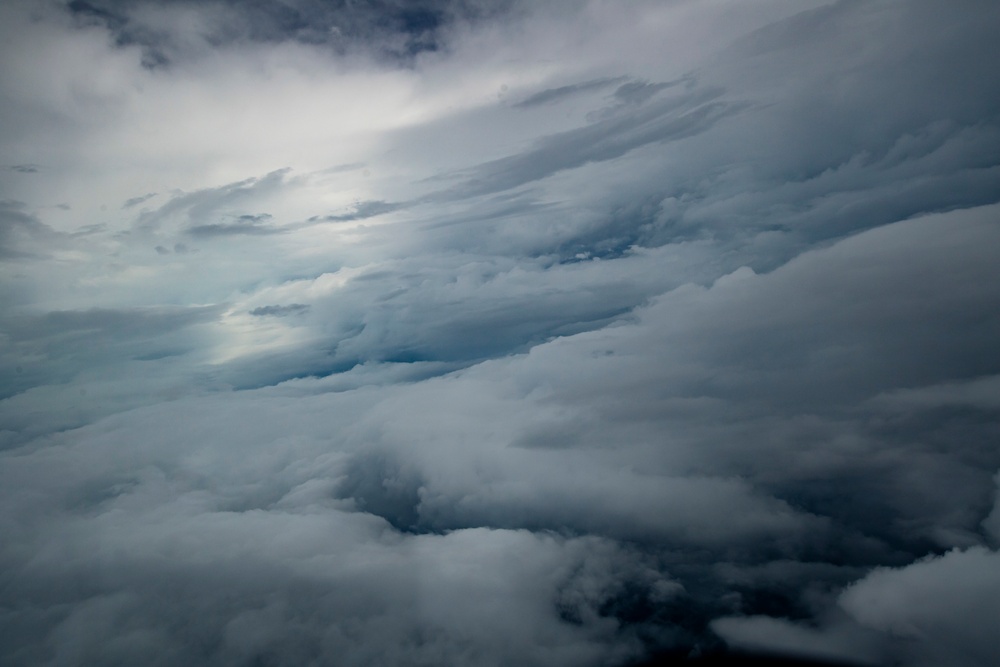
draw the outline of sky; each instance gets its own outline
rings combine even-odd
[[[6,0],[0,4],[0,665],[442,666],[615,667],[706,663],[704,656],[752,654],[866,667],[984,667],[1000,664],[1000,77],[1000,4],[987,0],[368,0]]]

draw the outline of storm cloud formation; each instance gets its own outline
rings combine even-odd
[[[617,2],[185,2],[21,0],[0,5],[0,261],[0,662],[5,665],[597,665],[690,664],[746,654],[847,665],[983,666],[1000,663],[1000,239],[1000,4],[976,0]]]

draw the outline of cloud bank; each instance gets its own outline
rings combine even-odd
[[[1000,347],[1000,84],[995,69],[1000,8],[980,1],[563,2],[177,2],[55,1],[0,6],[0,145],[7,167],[0,175],[0,659],[9,665],[640,665],[659,660],[696,664],[746,653],[856,665],[994,665],[1000,657],[993,621],[1000,612]]]

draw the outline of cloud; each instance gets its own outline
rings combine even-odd
[[[33,215],[25,210],[26,206],[21,202],[9,200],[0,201],[0,259],[12,259],[29,257],[33,255],[32,250],[44,247],[44,241],[52,242],[56,236],[53,230]]]
[[[259,224],[258,220],[259,216],[241,216],[236,223],[216,223],[192,226],[186,232],[195,237],[206,237],[240,235],[268,235],[281,233],[281,230]]]
[[[996,613],[996,590],[998,582],[997,552],[977,545],[965,550],[955,549],[938,556],[928,556],[908,565],[896,568],[880,567],[845,588],[838,598],[838,609],[827,616],[819,626],[810,628],[785,620],[766,617],[734,617],[719,619],[713,623],[713,628],[734,645],[784,651],[810,656],[860,660],[862,664],[895,664],[930,665],[991,664],[997,658],[990,620]]]
[[[623,81],[623,77],[606,77],[543,90],[531,95],[512,106],[519,108],[524,108],[561,102],[578,94],[601,90]]]
[[[851,616],[864,626],[873,628],[910,645],[903,648],[910,663],[931,665],[988,664],[999,657],[990,621],[997,613],[997,593],[1000,588],[1000,555],[981,547],[975,547],[965,551],[952,551],[936,558],[929,558],[900,569],[878,569],[848,588],[841,596],[840,603]]]
[[[865,664],[994,664],[997,650],[988,628],[998,535],[998,212],[1000,99],[994,71],[998,11],[979,2],[760,2],[380,3],[94,1],[0,6],[0,149],[16,167],[0,173],[0,566],[1,663],[622,665],[740,651]]]
[[[258,307],[250,311],[250,314],[256,316],[284,316],[303,313],[309,309],[309,306],[304,304],[289,304],[287,305],[274,305]]]
[[[589,126],[540,139],[535,147],[526,153],[505,158],[473,168],[465,182],[432,197],[464,198],[502,191],[544,178],[560,171],[581,166],[594,161],[604,161],[619,157],[648,143],[674,141],[702,133],[727,116],[737,113],[745,107],[742,103],[713,101],[722,91],[706,90],[698,93],[653,103],[637,112],[616,116]]]
[[[870,635],[855,627],[835,625],[820,631],[784,620],[763,616],[741,618],[721,618],[712,623],[713,630],[718,633],[729,643],[744,650],[753,650],[800,658],[804,660],[821,660],[856,666],[882,664],[883,660],[876,643]]]
[[[135,574],[109,593],[109,617],[83,606],[79,613],[109,618],[95,636],[121,635],[120,614],[139,615],[136,628],[161,627],[174,615],[204,614],[204,627],[217,634],[252,610],[269,609],[271,650],[289,657],[292,638],[311,646],[324,634],[300,615],[334,628],[363,598],[376,607],[362,614],[356,639],[332,649],[371,657],[373,633],[444,632],[405,648],[407,657],[439,651],[457,661],[507,655],[491,634],[477,634],[481,622],[523,638],[521,660],[590,660],[604,640],[588,639],[577,649],[530,637],[606,637],[627,618],[645,619],[662,647],[703,636],[710,621],[742,607],[773,584],[754,576],[704,597],[705,553],[744,568],[762,558],[803,559],[835,548],[862,569],[865,559],[890,560],[922,548],[905,508],[937,511],[933,527],[972,530],[989,506],[969,515],[947,513],[969,505],[964,488],[993,499],[993,475],[967,475],[1000,462],[975,463],[979,445],[968,442],[970,459],[950,440],[915,457],[899,435],[869,427],[870,415],[845,423],[842,405],[858,405],[861,396],[890,396],[889,388],[913,383],[893,367],[870,366],[879,340],[865,336],[852,345],[844,334],[912,329],[910,312],[892,290],[907,294],[914,277],[945,275],[986,290],[963,306],[977,313],[976,298],[993,299],[991,286],[975,277],[991,268],[992,208],[903,222],[815,251],[766,276],[740,271],[706,288],[690,285],[673,290],[617,327],[560,338],[523,354],[408,385],[327,394],[320,379],[154,405],[60,436],[68,446],[40,449],[14,470],[5,505],[13,507],[58,482],[63,490],[51,497],[70,522],[97,522],[88,532],[52,528],[53,554],[71,550],[62,540],[99,533],[104,544],[120,542],[126,560],[116,571],[176,562],[177,544],[186,545],[172,575]],[[642,578],[637,600],[619,577],[587,594],[526,580],[538,612],[503,608],[472,613],[446,597],[447,586],[488,586],[481,573],[469,580],[425,568],[417,545],[442,544],[429,552],[445,573],[458,566],[445,545],[462,544],[456,553],[507,552],[486,535],[517,535],[517,562],[532,563],[532,545],[551,531],[643,546],[611,569],[652,567],[666,583]],[[247,592],[222,606],[150,608],[144,600],[159,589],[135,588],[139,580],[201,581],[201,568],[232,561],[263,569],[272,583],[298,576],[296,553],[336,556],[339,565],[310,586],[331,596],[329,603],[309,597],[293,606],[276,582],[262,592],[236,578],[230,586]],[[875,656],[881,643],[860,630],[802,631],[762,617],[745,626],[728,621],[710,625],[738,646],[744,629],[763,647],[826,656]],[[871,522],[840,502],[824,505],[794,489],[801,480],[857,485],[867,474],[882,480],[864,494],[867,512],[886,511],[905,520],[896,525]],[[950,290],[924,291],[909,308],[949,307],[934,320],[961,328],[964,318]],[[757,336],[773,337],[788,334],[782,346],[756,358],[728,351],[735,342],[761,349]],[[155,432],[124,461],[101,453],[141,434]],[[370,543],[386,550],[359,571],[347,550]],[[381,589],[387,570],[368,570],[385,557],[389,572],[417,571],[419,578]],[[165,654],[187,650],[189,635],[167,633],[154,645]],[[953,369],[929,358],[920,380],[934,386]],[[664,615],[677,595],[688,612],[687,626],[676,627]],[[639,554],[672,544],[671,559],[656,567]],[[74,650],[88,650],[65,620],[57,634]],[[530,616],[547,634],[535,635],[503,623]],[[417,612],[400,590],[434,590]],[[844,368],[854,379],[829,388],[829,364]],[[933,473],[943,493],[928,499],[920,474]],[[978,333],[960,328],[943,337],[974,345]],[[729,358],[728,382],[712,383],[716,362]],[[247,536],[273,532],[286,537],[259,546]],[[338,535],[337,545],[307,540],[299,534]],[[871,652],[844,649],[858,637],[869,637]],[[498,581],[517,590],[519,573],[501,572]],[[225,439],[204,449],[220,423],[228,425]],[[897,305],[888,310],[869,308],[865,295]],[[343,591],[338,568],[349,568],[354,585]],[[612,643],[621,657],[639,645]],[[132,521],[160,527],[137,534]],[[460,641],[472,641],[470,654],[456,653]],[[965,474],[942,478],[945,464]],[[799,334],[802,325],[820,329],[810,337]],[[265,650],[251,641],[238,650]],[[143,655],[129,644],[122,655]],[[834,567],[825,577],[845,579]],[[851,456],[861,446],[871,457]]]
[[[361,6],[301,0],[290,2],[257,1],[248,3],[221,2],[207,8],[196,8],[185,2],[151,3],[114,0],[75,0],[66,6],[80,23],[102,25],[111,31],[119,45],[142,46],[144,64],[149,67],[165,67],[183,59],[192,48],[209,48],[244,43],[294,41],[327,47],[341,53],[368,49],[383,57],[407,61],[420,53],[438,51],[446,41],[451,24],[479,21],[508,12],[513,2],[487,3],[464,0],[426,0],[415,4],[389,0],[381,0]]]
[[[602,604],[622,594],[627,582],[655,587],[667,599],[677,586],[649,567],[644,556],[603,540],[485,529],[418,536],[395,535],[383,521],[330,497],[331,477],[324,481],[282,462],[323,452],[321,433],[274,449],[272,437],[283,429],[237,422],[232,425],[249,438],[242,444],[258,452],[273,451],[267,483],[259,487],[262,459],[256,455],[233,467],[222,459],[198,460],[199,432],[212,426],[204,417],[249,415],[243,402],[217,397],[189,403],[188,438],[179,448],[162,449],[178,432],[164,431],[139,445],[129,458],[109,468],[108,448],[123,447],[141,428],[175,419],[171,409],[146,412],[151,421],[127,419],[108,431],[72,439],[70,460],[39,452],[6,469],[5,503],[33,514],[70,508],[69,521],[86,523],[85,531],[55,529],[38,536],[38,557],[25,562],[9,551],[4,562],[23,575],[9,592],[11,599],[40,601],[42,613],[26,623],[17,644],[23,657],[52,651],[78,660],[90,655],[114,655],[126,659],[190,659],[198,662],[239,661],[266,654],[283,663],[304,656],[335,656],[352,664],[370,661],[448,660],[467,665],[486,660],[524,659],[529,664],[576,664],[637,651],[639,645],[607,646],[620,624],[600,611]],[[115,574],[92,593],[62,587],[58,582],[88,574],[93,567],[110,566]],[[206,633],[226,638],[206,655],[196,649],[197,637]],[[230,489],[219,496],[204,486],[210,475]],[[550,610],[555,598],[572,622],[563,621]],[[62,559],[53,550],[81,550],[79,558]],[[49,485],[53,465],[60,471],[62,486]],[[179,616],[198,621],[167,628]],[[224,588],[204,585],[211,580],[227,582]],[[23,535],[18,524],[7,524],[13,534]],[[508,643],[508,636],[522,636],[524,642]],[[68,603],[74,611],[67,615],[58,611]],[[40,505],[34,493],[45,493]]]
[[[160,384],[169,386],[178,382],[175,372],[166,369],[205,344],[205,327],[219,316],[220,310],[217,306],[188,307],[151,307],[131,309],[99,309],[49,312],[35,315],[8,313],[1,319],[5,333],[0,359],[4,380],[0,385],[0,411],[4,423],[3,446],[18,444],[40,433],[78,426],[94,417],[148,400],[148,395],[135,393],[145,384],[134,375],[152,372],[159,377],[146,387],[157,396]],[[95,393],[88,398],[88,385]]]
[[[345,214],[328,215],[322,218],[322,220],[332,222],[346,222],[366,219],[394,211],[401,207],[400,204],[376,200],[361,202],[355,205],[353,210]]]
[[[123,205],[123,208],[131,208],[147,201],[156,196],[157,193],[147,193],[147,194],[127,199]]]
[[[200,221],[222,209],[228,211],[240,206],[244,201],[250,201],[278,188],[287,170],[282,168],[260,178],[249,178],[217,188],[206,189],[192,193],[178,194],[158,209],[140,214],[139,219],[142,225],[147,227],[154,226],[159,221],[170,216],[183,215],[193,221]],[[267,214],[244,214],[238,215],[238,222],[252,225],[262,222],[271,216]]]

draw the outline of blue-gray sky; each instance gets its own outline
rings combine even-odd
[[[745,651],[861,665],[984,666],[1000,663],[1000,345],[1000,5],[984,0],[760,0],[372,1],[11,0],[0,5],[0,664],[11,665],[634,665],[648,659]]]

